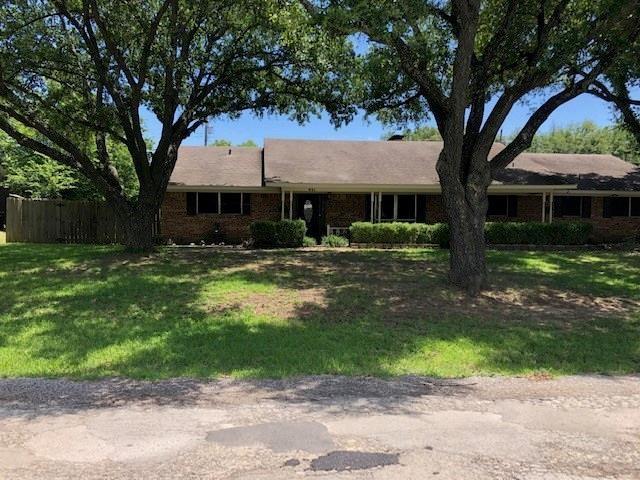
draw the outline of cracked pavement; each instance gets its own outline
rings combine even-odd
[[[385,379],[324,376],[282,380],[243,381],[226,379],[214,381],[176,380],[148,382],[119,379],[80,382],[39,379],[0,379],[0,478],[156,478],[277,479],[304,478],[407,479],[636,479],[640,478],[640,375],[627,376],[583,376],[548,379],[491,377],[445,380],[416,377]]]

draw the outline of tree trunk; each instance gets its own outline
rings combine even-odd
[[[134,204],[123,204],[119,202],[113,207],[117,218],[120,231],[123,235],[122,242],[128,250],[140,252],[149,252],[153,250],[155,246],[154,225],[158,208],[154,202],[144,202],[140,200]]]
[[[476,295],[487,286],[487,276],[485,252],[485,239],[484,232],[485,214],[480,209],[469,206],[467,198],[460,196],[456,196],[447,199],[445,194],[445,203],[449,204],[447,208],[450,231],[450,266],[449,279],[455,285],[465,290],[471,295]]]
[[[148,252],[153,250],[155,246],[155,237],[153,232],[156,213],[156,209],[136,209],[139,211],[133,214],[124,225],[126,225],[125,236],[125,245],[127,250],[144,252]]]
[[[438,170],[442,192],[442,196],[450,230],[450,267],[449,278],[451,283],[463,289],[470,295],[474,296],[487,286],[486,251],[484,228],[488,201],[487,190],[491,173],[487,170],[475,172],[466,176],[464,183],[457,172],[457,168],[450,168],[452,164],[460,165],[460,162],[439,162]]]

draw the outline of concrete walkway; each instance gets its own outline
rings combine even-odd
[[[232,381],[200,382],[181,380],[149,383],[120,380],[93,382],[30,379],[0,380],[0,478],[151,478],[274,479],[313,478],[380,479],[636,479],[640,478],[640,377],[569,377],[553,380],[494,378],[443,380],[413,377],[389,380],[325,376],[285,381]]]

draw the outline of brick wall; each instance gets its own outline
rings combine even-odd
[[[542,202],[541,195],[518,195],[518,216],[513,218],[505,216],[490,216],[487,221],[540,221],[542,212]],[[446,221],[446,215],[441,195],[427,195],[427,223],[441,223]]]
[[[250,237],[249,226],[254,220],[280,220],[280,195],[272,193],[251,193],[250,207],[251,215],[227,214],[209,214],[187,215],[187,194],[183,192],[167,192],[161,209],[161,233],[164,238],[170,238],[175,241],[186,242],[198,242],[206,237],[212,231],[215,224],[219,224],[227,243],[239,243]]]
[[[186,214],[186,193],[167,192],[162,209],[161,232],[164,237],[184,241],[197,242],[206,237],[216,222],[221,226],[227,242],[241,242],[249,237],[249,225],[253,220],[280,220],[280,194],[273,193],[265,194],[251,193],[251,215],[215,214],[205,214],[190,216]],[[562,218],[556,216],[553,221],[590,221],[594,226],[594,241],[619,241],[640,234],[640,218],[603,218],[603,197],[592,197],[592,215],[590,219]],[[332,193],[327,195],[325,220],[328,225],[347,228],[353,222],[366,220],[368,216],[367,207],[369,194],[341,194]],[[541,221],[542,199],[540,194],[518,195],[518,216],[514,218],[491,216],[488,221]],[[438,223],[447,220],[440,195],[426,195],[427,223]],[[285,212],[288,216],[288,194],[285,199]]]
[[[615,217],[607,218],[603,217],[603,203],[604,197],[592,197],[591,210],[591,219],[580,218],[580,219],[565,217],[561,218],[555,217],[553,221],[569,221],[574,220],[587,221],[592,224],[594,228],[593,237],[596,242],[609,241],[613,242],[622,241],[631,238],[636,238],[640,237],[640,217]]]
[[[367,199],[371,194],[340,194],[332,193],[327,195],[325,210],[325,220],[327,225],[338,227],[348,227],[354,222],[366,220],[369,214],[366,210],[368,204]]]

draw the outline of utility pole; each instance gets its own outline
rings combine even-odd
[[[208,119],[204,122],[204,146],[208,146],[208,134],[210,130],[210,127],[212,130],[212,127],[209,126]]]

